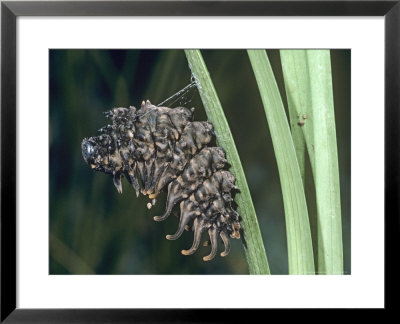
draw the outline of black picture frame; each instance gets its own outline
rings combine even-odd
[[[239,311],[242,316],[249,312],[260,313],[264,310],[240,310],[216,309],[212,310],[161,309],[16,309],[16,302],[16,164],[17,160],[16,153],[16,19],[20,16],[385,16],[385,22],[385,308],[389,309],[392,304],[390,297],[396,286],[394,282],[398,276],[388,264],[390,255],[398,255],[394,244],[389,244],[399,231],[399,188],[399,136],[398,131],[399,123],[400,83],[400,1],[261,1],[85,1],[1,1],[1,8],[1,322],[10,323],[82,323],[91,322],[114,323],[141,322],[226,322],[236,320]],[[253,317],[263,315],[251,313]]]

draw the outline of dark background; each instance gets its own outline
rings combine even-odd
[[[83,138],[97,135],[97,130],[108,122],[101,113],[114,107],[140,106],[141,100],[148,99],[156,105],[190,83],[190,72],[183,50],[50,50],[50,139],[50,274],[248,274],[248,269],[241,240],[232,240],[232,249],[228,257],[222,258],[218,255],[211,262],[202,262],[202,256],[207,255],[210,247],[201,247],[193,256],[182,256],[180,251],[191,246],[193,234],[186,231],[178,241],[167,241],[165,235],[174,233],[179,221],[172,215],[164,222],[154,222],[151,216],[158,215],[163,211],[165,198],[160,196],[156,205],[149,211],[146,207],[148,199],[142,196],[137,199],[134,191],[124,178],[122,195],[117,193],[111,177],[91,170],[84,162],[81,152],[81,142]],[[202,50],[203,55],[229,123],[241,159],[257,214],[270,267],[272,274],[288,274],[285,221],[279,177],[268,127],[260,96],[247,54],[245,50]],[[350,86],[350,50],[331,50],[333,82],[340,173],[345,273],[350,273]],[[278,50],[267,50],[268,54],[286,109],[287,105]],[[186,106],[195,107],[195,120],[207,120],[198,92],[194,91],[186,98],[191,100]]]

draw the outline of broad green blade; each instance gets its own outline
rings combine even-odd
[[[310,117],[312,114],[312,107],[310,81],[308,74],[308,70],[306,54],[306,50],[281,50],[280,53],[285,84],[286,93],[292,130],[293,140],[295,144],[296,151],[300,169],[304,181],[304,167],[305,155],[308,149],[312,169],[314,165],[314,151],[312,147],[313,143],[313,125]],[[307,144],[307,150],[304,149]]]
[[[312,108],[310,82],[308,75],[308,70],[306,54],[306,50],[281,50],[280,53],[286,93],[292,135],[304,187],[310,223],[313,246],[314,262],[316,270],[318,269],[318,258],[317,242],[318,238],[315,187],[313,175],[314,158],[313,137],[313,125],[310,117],[312,114]],[[310,165],[305,162],[310,160]]]
[[[317,212],[317,225],[318,274],[343,274],[343,257],[340,194],[340,190],[334,110],[330,54],[329,50],[281,50],[282,65],[289,105],[293,106],[299,116],[306,115],[302,129],[305,139],[315,181]]]
[[[334,109],[330,53],[329,50],[308,50],[307,57],[311,88],[312,108],[313,112],[312,114],[314,134],[315,159],[314,172],[317,202],[318,224],[318,272],[322,274],[343,274],[343,257],[342,234],[339,173]]]
[[[209,120],[213,125],[216,133],[217,143],[225,150],[228,160],[231,165],[230,170],[236,179],[236,184],[240,191],[236,194],[235,198],[242,221],[244,233],[244,238],[246,242],[245,250],[250,274],[270,274],[268,263],[255,211],[245,176],[237,150],[228,123],[216,92],[201,54],[199,50],[185,50],[189,65],[192,72],[193,76],[198,84],[198,89]]]
[[[293,142],[284,108],[276,82],[265,50],[248,50],[248,54],[253,68],[264,107],[272,139],[280,177],[285,213],[287,235],[289,266],[289,274],[315,274],[314,262],[310,226],[308,217],[308,213],[303,184]]]

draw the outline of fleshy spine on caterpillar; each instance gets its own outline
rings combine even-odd
[[[194,233],[194,240],[191,249],[180,251],[185,255],[191,255],[198,249],[202,234],[207,230],[210,240],[212,252],[202,260],[208,261],[214,258],[217,252],[217,242],[219,235],[226,249],[219,255],[226,256],[230,250],[230,238],[240,238],[240,218],[233,205],[233,195],[237,190],[234,176],[228,171],[223,169],[227,162],[222,147],[208,147],[215,135],[212,124],[205,121],[193,121],[193,109],[182,107],[172,108],[155,106],[148,100],[143,102],[139,110],[132,106],[128,108],[115,108],[104,113],[107,118],[111,119],[112,123],[100,129],[101,135],[84,139],[81,146],[84,160],[93,170],[112,175],[114,184],[118,192],[122,193],[121,177],[125,176],[136,192],[137,197],[141,193],[148,196],[152,201],[146,205],[149,209],[153,206],[160,191],[167,188],[167,199],[165,212],[160,216],[155,216],[154,221],[161,221],[167,218],[176,204],[180,203],[180,217],[177,233],[165,236],[169,240],[177,240],[185,229],[190,229],[189,224],[194,224],[190,227]]]

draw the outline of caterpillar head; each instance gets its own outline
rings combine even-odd
[[[106,117],[112,120],[112,124],[104,126],[100,129],[101,135],[83,139],[81,146],[83,157],[85,161],[93,170],[103,172],[115,176],[130,170],[127,166],[131,160],[126,157],[131,156],[135,153],[135,149],[131,141],[135,133],[136,108],[132,106],[128,108],[118,107],[104,113]]]
[[[82,153],[84,160],[88,165],[93,166],[92,168],[96,168],[96,157],[98,154],[99,149],[95,141],[94,141],[90,139],[84,138],[81,145]]]
[[[103,135],[95,137],[85,138],[82,142],[81,146],[82,150],[82,154],[85,161],[93,170],[103,172],[107,174],[114,174],[119,171],[122,171],[123,167],[123,160],[120,154],[113,144],[109,136]]]

